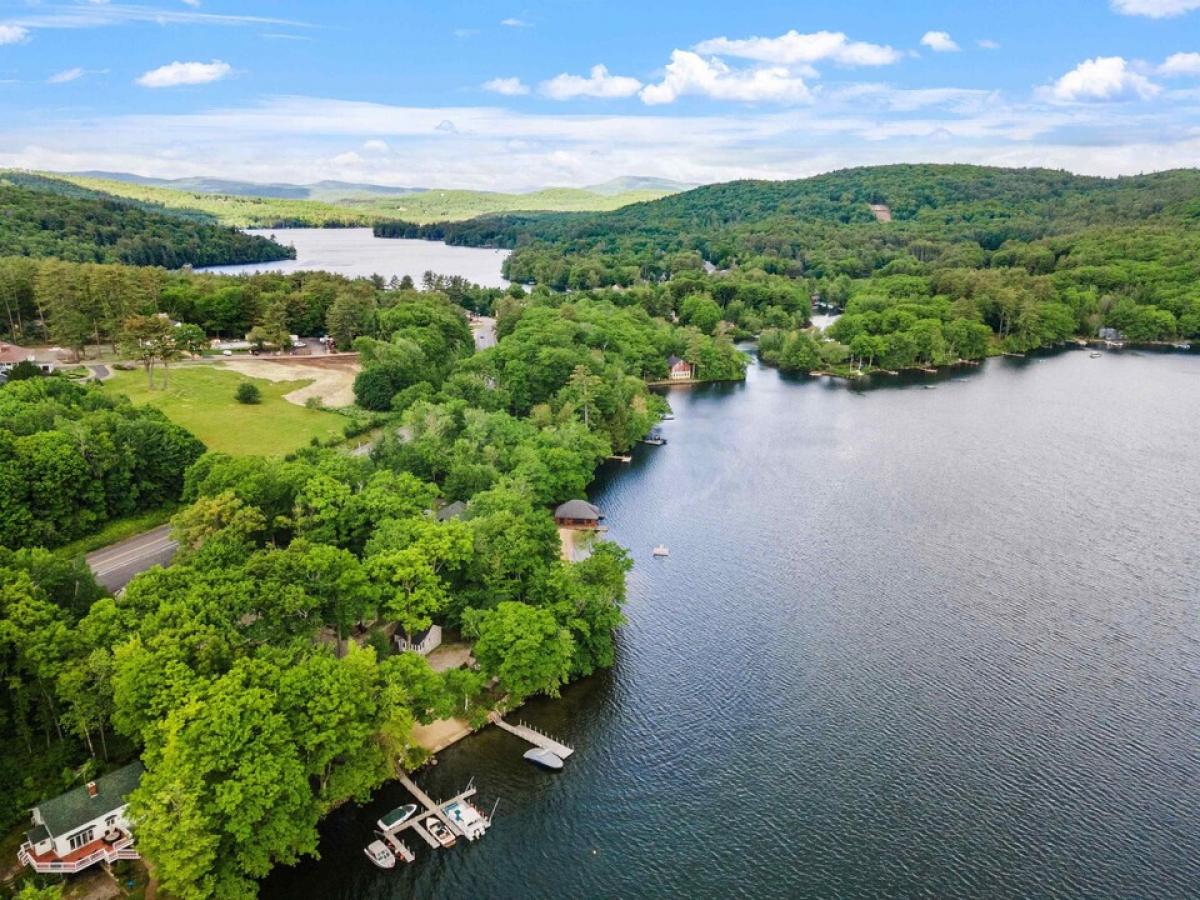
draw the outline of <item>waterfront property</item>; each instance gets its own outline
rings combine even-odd
[[[75,873],[101,862],[110,864],[121,859],[137,859],[126,811],[127,798],[139,783],[143,770],[142,762],[135,762],[57,797],[44,801],[32,810],[33,825],[18,853],[19,861],[40,873]]]
[[[397,649],[401,652],[408,651],[416,652],[422,655],[427,655],[442,644],[442,629],[440,625],[434,624],[425,629],[415,631],[411,635],[398,627],[392,638]]]
[[[694,379],[694,366],[686,361],[674,355],[668,357],[669,377],[671,381],[687,381]]]
[[[591,529],[596,529],[599,525],[599,520],[603,517],[598,507],[584,500],[574,499],[557,506],[554,515],[555,522],[561,527]]]

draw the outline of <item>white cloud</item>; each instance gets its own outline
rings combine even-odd
[[[201,0],[181,0],[184,4],[193,8],[197,8],[201,6]]]
[[[283,25],[304,28],[312,27],[309,23],[279,18],[245,15],[205,13],[194,10],[171,10],[131,3],[113,4],[106,3],[48,4],[43,6],[32,2],[28,4],[30,11],[27,15],[10,17],[7,27],[19,27],[25,29],[70,29],[112,26],[135,23],[146,23],[162,25],[203,25],[222,26]]]
[[[357,166],[363,163],[363,158],[357,153],[353,151],[347,151],[332,157],[331,161],[334,165],[343,166]]]
[[[639,94],[643,102],[649,105],[668,104],[685,95],[707,96],[713,99],[731,101],[793,103],[809,101],[811,94],[804,80],[782,66],[752,69],[734,70],[717,58],[705,58],[694,52],[675,49],[665,71],[662,83],[646,85]]]
[[[25,41],[29,38],[29,33],[28,29],[20,25],[8,24],[0,24],[0,45],[20,43]]]
[[[1119,57],[1098,57],[1084,61],[1039,93],[1047,99],[1062,102],[1119,100],[1138,98],[1149,99],[1160,93],[1161,88],[1145,76],[1133,70],[1125,59]]]
[[[411,107],[304,96],[271,98],[240,106],[173,114],[109,115],[58,109],[35,118],[0,118],[0,166],[65,171],[100,169],[167,178],[214,174],[254,181],[314,182],[329,177],[332,158],[368,140],[387,140],[390,153],[373,155],[359,148],[360,162],[342,162],[356,178],[384,184],[519,190],[554,184],[591,184],[632,172],[700,183],[743,178],[795,178],[849,166],[920,161],[1064,168],[1089,174],[1112,175],[1190,166],[1200,157],[1200,131],[1174,107],[1031,103],[949,88],[912,91],[884,86],[853,90],[825,89],[811,105],[778,110],[734,109],[719,115],[521,113],[502,107]]]
[[[531,27],[531,23],[516,17],[509,17],[501,20],[500,24],[507,27],[518,28],[524,28]]]
[[[982,49],[991,50],[995,50],[1000,48],[1000,44],[996,40],[986,39],[980,39],[976,41],[977,46]]]
[[[564,73],[541,83],[538,92],[554,100],[566,100],[578,97],[609,98],[630,97],[642,88],[642,83],[636,78],[610,74],[604,65],[595,65],[591,69],[588,77]]]
[[[517,96],[529,94],[531,89],[517,77],[497,77],[489,80],[482,84],[482,88],[487,91],[507,96]]]
[[[366,150],[375,153],[387,152],[389,149],[387,142],[379,139],[372,139],[364,142],[363,147]]]
[[[136,84],[149,88],[159,88],[210,83],[226,77],[232,72],[232,66],[218,59],[208,63],[176,61],[144,73],[135,80]]]
[[[1165,18],[1183,14],[1200,8],[1200,0],[1111,0],[1111,5],[1115,12],[1127,15],[1138,15],[1153,18]]]
[[[927,31],[920,40],[921,44],[936,52],[955,52],[960,50],[959,46],[946,31]]]
[[[471,37],[479,34],[479,28],[471,28],[461,27],[453,29],[453,35],[458,38],[463,39]]]
[[[1194,75],[1200,75],[1200,53],[1192,52],[1182,52],[1173,54],[1167,58],[1157,71],[1164,76]]]
[[[77,80],[85,74],[85,70],[80,67],[73,67],[53,74],[47,78],[47,83],[52,84],[62,84]]]
[[[791,30],[776,38],[753,37],[746,39],[713,38],[697,44],[694,49],[697,53],[721,56],[729,56],[782,65],[800,65],[828,61],[850,66],[879,66],[898,62],[903,56],[900,52],[888,46],[849,40],[845,33],[824,31],[803,34]]]

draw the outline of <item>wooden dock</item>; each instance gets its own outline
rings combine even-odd
[[[514,725],[505,721],[497,713],[493,713],[488,716],[492,722],[502,729],[536,746],[550,751],[564,760],[575,752],[572,748],[525,724]]]
[[[410,828],[435,850],[442,846],[423,826],[420,820],[434,814],[449,829],[450,833],[458,837],[466,837],[465,832],[444,812],[444,808],[456,802],[464,801],[476,794],[478,790],[471,784],[465,790],[449,800],[438,803],[431,798],[404,773],[400,773],[398,778],[401,783],[425,810],[415,814],[390,832],[395,835]]]

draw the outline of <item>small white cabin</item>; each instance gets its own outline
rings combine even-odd
[[[442,627],[435,624],[428,628],[409,635],[402,629],[398,629],[393,636],[393,640],[398,651],[402,652],[409,651],[427,655],[442,644]]]

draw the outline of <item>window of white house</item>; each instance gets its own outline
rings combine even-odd
[[[105,822],[106,827],[110,828],[116,825],[117,818],[116,814],[106,817]]]
[[[68,841],[69,847],[73,850],[77,849],[91,842],[94,838],[94,828],[89,827],[69,836]]]

